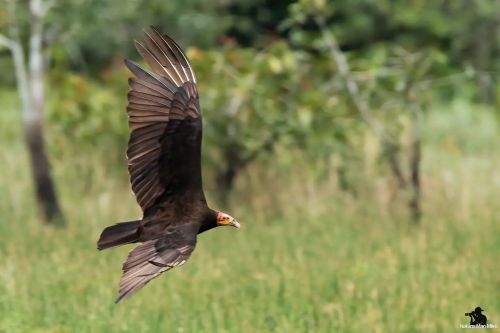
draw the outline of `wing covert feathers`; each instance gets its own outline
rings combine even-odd
[[[175,170],[161,161],[167,155],[174,166],[178,157],[174,152],[166,151],[166,147],[170,148],[185,141],[190,141],[193,147],[190,151],[197,155],[201,142],[201,114],[199,109],[198,94],[194,73],[186,57],[178,45],[169,36],[163,36],[154,28],[145,30],[143,42],[136,42],[137,50],[151,68],[152,72],[147,71],[131,61],[125,60],[126,65],[136,78],[129,78],[129,87],[127,111],[129,118],[130,135],[127,152],[129,173],[133,191],[139,204],[144,211],[155,203],[157,198],[164,193],[169,183],[169,177],[175,175]],[[175,136],[180,121],[183,125],[185,138],[174,138],[178,141],[169,140],[169,136]],[[195,167],[200,168],[199,163],[199,157],[192,157],[193,164],[198,163]],[[189,136],[200,139],[193,143]]]

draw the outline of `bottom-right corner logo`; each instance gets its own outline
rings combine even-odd
[[[478,305],[473,311],[465,313],[465,316],[470,318],[469,324],[460,324],[460,328],[495,328],[499,327],[496,324],[488,323],[488,320],[485,314],[482,313],[486,310],[484,310],[480,307]]]

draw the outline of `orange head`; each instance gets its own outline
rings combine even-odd
[[[240,228],[240,224],[234,218],[227,214],[222,212],[219,212],[218,211],[216,221],[217,219],[217,226],[232,226],[238,228]]]

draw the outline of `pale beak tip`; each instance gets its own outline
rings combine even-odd
[[[239,229],[240,228],[240,224],[235,220],[233,220],[231,224],[232,226]]]

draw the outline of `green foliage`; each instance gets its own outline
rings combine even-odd
[[[499,97],[494,95],[499,83],[495,75],[500,69],[500,40],[497,32],[499,24],[497,19],[500,12],[500,2],[493,0],[471,1],[466,0],[452,1],[419,1],[391,0],[373,1],[367,0],[345,1],[301,0],[289,5],[289,15],[281,25],[281,31],[286,32],[292,44],[307,49],[315,48],[318,42],[319,28],[314,22],[314,18],[319,17],[323,18],[338,40],[342,50],[355,52],[355,58],[363,59],[381,47],[387,49],[397,47],[403,48],[412,54],[424,50],[434,55],[439,54],[441,67],[433,72],[434,77],[440,77],[469,70],[470,77],[465,80],[456,80],[452,88],[456,89],[468,81],[467,92],[484,102],[494,103]],[[455,93],[462,94],[463,90]]]
[[[61,135],[61,140],[72,139],[75,144],[95,146],[100,145],[110,146],[110,150],[126,143],[128,137],[127,118],[125,110],[126,98],[126,87],[121,84],[116,84],[110,79],[105,83],[98,83],[73,74],[66,74],[51,79],[50,86],[50,96],[47,119],[49,123],[54,124],[53,129]],[[127,82],[125,72],[121,71],[119,77],[122,82]],[[55,142],[56,147],[60,146],[61,142]]]
[[[241,161],[250,158],[257,150],[262,149],[269,151],[276,140],[302,128],[310,129],[312,117],[309,110],[301,107],[302,99],[308,99],[311,91],[302,88],[313,84],[305,77],[311,67],[307,62],[307,55],[301,52],[292,51],[283,43],[277,43],[259,52],[249,49],[226,49],[221,52],[217,51],[206,52],[196,49],[190,51],[199,84],[202,107],[204,111],[207,145],[213,148],[215,159],[223,152],[232,149],[237,150]]]
[[[496,3],[490,1],[433,3],[414,1],[345,1],[305,0],[274,3],[266,0],[217,3],[193,0],[164,2],[155,0],[126,2],[81,0],[55,2],[46,25],[46,43],[50,61],[48,121],[58,140],[70,138],[79,146],[105,145],[122,154],[127,139],[125,104],[127,74],[121,61],[124,56],[136,58],[131,39],[138,36],[144,23],[157,24],[184,45],[192,43],[206,48],[191,48],[189,54],[198,77],[204,120],[204,161],[210,171],[209,184],[220,186],[224,177],[231,187],[241,173],[257,161],[268,163],[273,160],[276,149],[301,149],[318,177],[337,172],[345,190],[363,189],[362,164],[364,152],[360,149],[366,128],[345,88],[316,18],[324,19],[326,29],[336,36],[350,63],[354,78],[361,90],[361,97],[392,140],[402,149],[408,145],[413,109],[420,108],[425,111],[429,105],[461,96],[473,101],[485,90],[487,96],[495,82],[488,73],[495,68],[498,49],[494,39],[482,39],[484,66],[474,63],[477,36],[495,26]],[[4,30],[18,19],[23,41],[27,43],[29,17],[26,4],[21,3],[15,18],[0,16],[0,29]],[[0,64],[11,72],[10,63],[3,57]],[[242,48],[237,42],[241,42],[254,47]],[[280,157],[293,164],[293,157]],[[480,77],[485,86],[476,84]],[[386,176],[387,170],[381,169],[381,175]],[[3,79],[11,83],[7,75]]]
[[[1,87],[0,140],[5,143],[0,159],[5,175],[0,181],[0,214],[6,223],[0,224],[0,251],[5,274],[0,276],[0,331],[182,331],[186,332],[345,331],[448,331],[460,324],[460,314],[476,305],[469,302],[478,298],[492,314],[500,310],[495,294],[494,253],[498,253],[497,187],[499,157],[494,143],[499,142],[498,111],[474,101],[497,102],[500,90],[495,74],[499,70],[498,1],[375,1],[365,0],[343,1],[309,0],[273,2],[269,1],[106,1],[57,1],[46,24],[50,72],[47,82],[48,103],[46,127],[53,168],[69,224],[67,231],[45,230],[37,221],[14,94]],[[206,193],[210,201],[223,190],[219,180],[235,172],[231,204],[245,228],[233,237],[223,230],[204,236],[190,264],[151,284],[127,306],[114,307],[111,303],[125,249],[98,255],[92,244],[103,226],[140,215],[130,192],[124,155],[128,132],[125,108],[128,74],[122,63],[122,57],[138,58],[131,41],[146,24],[158,25],[184,45],[198,45],[187,49],[197,76],[204,119],[203,161]],[[422,227],[411,232],[401,227],[403,216],[395,204],[400,198],[380,161],[382,147],[358,114],[315,18],[324,19],[325,29],[335,35],[351,66],[352,76],[375,119],[403,151],[408,145],[414,107],[421,108],[424,214]],[[14,85],[10,54],[3,48],[0,52],[1,83]],[[25,1],[17,7],[22,39],[26,45],[29,19]],[[16,20],[0,11],[0,31]]]
[[[386,217],[391,194],[382,177],[366,178],[364,191],[355,200],[336,191],[335,177],[322,179],[320,183],[310,180],[311,171],[300,152],[278,148],[271,168],[266,164],[250,168],[248,181],[239,184],[235,192],[236,202],[231,211],[243,224],[240,230],[217,229],[201,235],[193,256],[185,266],[171,271],[152,282],[130,300],[117,306],[113,303],[122,263],[131,247],[100,252],[95,249],[95,241],[102,228],[112,223],[137,217],[140,213],[129,188],[124,166],[108,165],[111,148],[102,143],[90,149],[72,137],[60,137],[53,123],[47,123],[48,142],[53,154],[52,164],[68,223],[65,230],[48,228],[39,223],[33,198],[26,153],[21,139],[14,92],[2,93],[1,97],[8,105],[0,115],[0,141],[4,143],[0,156],[2,175],[0,179],[0,266],[0,331],[13,332],[363,332],[417,331],[442,332],[455,330],[460,323],[466,323],[463,313],[480,304],[492,322],[500,309],[497,270],[499,243],[498,187],[491,184],[497,177],[500,158],[493,145],[500,140],[500,130],[490,108],[474,113],[475,106],[458,100],[451,109],[441,105],[427,114],[424,123],[427,138],[425,150],[427,213],[420,228],[410,228],[401,220]],[[368,138],[357,148],[365,152],[365,173],[374,174],[369,162],[373,141],[366,132],[357,134]],[[490,144],[483,152],[477,150],[483,143]],[[286,170],[287,159],[295,163]],[[281,213],[277,218],[273,211],[281,208]]]
[[[0,180],[0,331],[13,332],[270,332],[451,331],[464,321],[462,314],[480,303],[493,316],[500,311],[496,270],[499,249],[498,168],[500,161],[496,144],[500,139],[497,108],[475,104],[475,100],[489,101],[491,86],[497,102],[500,90],[495,74],[499,70],[498,1],[309,0],[291,1],[127,1],[57,0],[47,21],[46,50],[49,55],[48,102],[45,127],[51,163],[69,227],[56,231],[39,225],[15,93],[0,86],[0,131],[2,176]],[[208,200],[217,210],[218,179],[237,167],[230,210],[243,224],[241,231],[219,230],[202,235],[197,251],[186,266],[158,279],[127,303],[112,305],[122,262],[129,248],[97,253],[94,243],[103,226],[140,216],[127,180],[125,153],[128,133],[125,109],[128,73],[122,64],[122,57],[138,58],[130,40],[138,36],[143,25],[155,24],[185,45],[198,45],[187,49],[197,75],[204,118],[204,179]],[[419,229],[408,229],[386,167],[380,165],[381,143],[360,119],[330,54],[329,46],[314,18],[322,17],[327,30],[334,34],[345,52],[364,101],[392,139],[402,147],[407,147],[412,108],[421,107],[422,159],[424,216]],[[0,30],[4,34],[11,23],[18,22],[24,44],[28,44],[27,2],[19,2],[16,18],[0,10]],[[14,85],[10,52],[0,49],[1,84]]]

